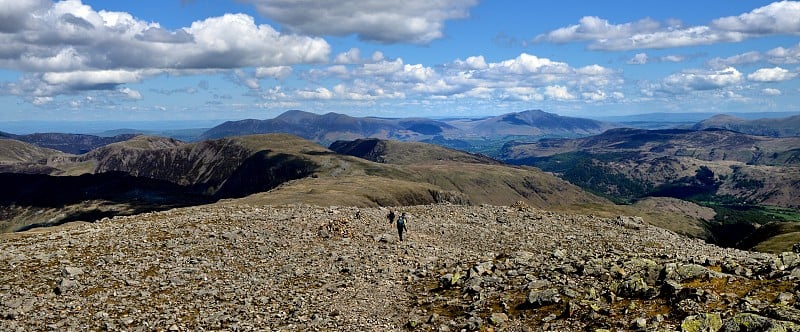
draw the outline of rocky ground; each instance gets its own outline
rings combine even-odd
[[[800,331],[800,310],[796,305],[800,258],[794,253],[771,255],[719,248],[645,224],[638,217],[605,218],[559,214],[530,208],[522,204],[509,207],[432,205],[403,208],[409,215],[407,241],[398,241],[395,228],[386,219],[387,209],[304,206],[257,206],[220,204],[108,219],[96,223],[25,234],[6,234],[0,236],[0,331],[58,330],[169,331],[224,330],[306,331],[351,330],[374,331],[410,330],[458,331],[463,330],[506,331],[573,330]]]

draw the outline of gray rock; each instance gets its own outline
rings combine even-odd
[[[508,316],[504,313],[492,313],[489,319],[489,321],[492,325],[496,326],[500,326],[503,324],[508,321]]]
[[[444,275],[439,278],[439,287],[446,289],[451,288],[457,285],[461,280],[461,274],[459,273],[449,273]]]
[[[775,302],[780,304],[787,305],[794,301],[794,295],[791,293],[786,292],[782,292],[778,294],[779,295],[775,298]]]
[[[781,321],[765,317],[750,313],[740,313],[725,322],[719,331],[722,332],[749,332],[772,331],[800,331],[800,326],[790,322]]]
[[[681,282],[706,276],[717,277],[722,277],[718,273],[700,265],[694,264],[682,264],[670,263],[665,265],[663,274],[665,279]]]
[[[62,278],[59,283],[59,284],[54,290],[55,294],[57,295],[61,295],[70,290],[75,288],[79,285],[78,284],[75,280],[64,278]]]
[[[483,320],[480,317],[474,316],[467,319],[466,324],[464,328],[470,331],[475,331],[481,328],[483,324]]]
[[[84,272],[81,268],[77,267],[64,267],[61,271],[61,276],[65,278],[74,278],[83,274]]]
[[[657,295],[657,292],[655,288],[651,287],[645,282],[643,278],[634,275],[634,276],[626,280],[619,284],[617,284],[615,293],[621,297],[630,298],[651,298]]]
[[[771,306],[765,310],[764,309],[764,314],[769,317],[779,320],[785,321],[789,321],[795,323],[800,324],[800,309],[795,308],[782,305],[775,306]]]
[[[688,332],[713,332],[718,331],[722,327],[723,323],[722,319],[719,313],[702,313],[700,314],[687,316],[681,323],[681,331]]]
[[[645,329],[647,326],[647,319],[643,317],[639,317],[635,319],[632,325],[635,328],[641,330],[641,329]]]
[[[526,304],[530,306],[537,307],[553,304],[557,303],[561,301],[560,295],[557,289],[553,288],[549,288],[543,290],[535,289],[530,291],[526,297]]]
[[[784,252],[780,254],[780,258],[782,266],[782,270],[788,270],[800,266],[800,257],[798,253],[792,252]]]

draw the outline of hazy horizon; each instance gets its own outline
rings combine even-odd
[[[141,121],[107,120],[84,120],[62,121],[32,120],[0,121],[0,132],[21,135],[40,133],[101,134],[121,130],[134,130],[158,132],[181,131],[187,130],[208,129],[228,121],[239,121],[253,118],[242,118],[240,119],[214,119],[192,120],[145,120]],[[589,117],[584,118],[610,122],[631,122],[644,121],[668,123],[675,123],[698,122],[718,114],[726,114],[750,120],[762,118],[779,118],[800,115],[800,112],[757,112],[753,113],[647,113],[624,115]],[[483,115],[470,116],[428,117],[432,119],[449,119],[468,118],[475,119],[496,116],[487,114]],[[258,118],[255,120],[265,120],[275,118],[270,116],[269,118]]]

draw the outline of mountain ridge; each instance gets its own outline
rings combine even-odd
[[[302,201],[311,197],[353,196],[349,201],[371,206],[421,204],[448,202],[463,204],[508,204],[522,200],[534,206],[568,206],[576,204],[604,204],[608,202],[552,176],[535,169],[504,165],[492,159],[424,143],[382,142],[382,146],[389,146],[388,163],[377,163],[366,159],[337,153],[310,141],[288,134],[262,134],[186,143],[167,138],[138,136],[128,141],[111,144],[81,155],[58,153],[44,161],[37,155],[30,156],[41,168],[35,177],[17,173],[3,174],[5,182],[19,184],[4,193],[0,199],[6,209],[3,229],[12,230],[32,225],[58,224],[87,214],[87,210],[98,215],[113,215],[116,211],[127,213],[140,212],[255,195],[251,199],[275,203],[282,199],[286,202]],[[431,156],[426,160],[408,161],[407,151],[414,151],[416,156]],[[23,168],[32,162],[12,160],[7,167]],[[28,213],[38,206],[46,208],[48,212],[37,215]],[[57,204],[47,199],[48,195],[58,195]],[[355,190],[341,187],[341,183],[352,183]],[[18,208],[22,201],[28,208]],[[63,191],[52,191],[58,186]]]
[[[705,120],[699,122],[692,127],[692,129],[699,130],[713,128],[725,129],[753,135],[777,137],[783,137],[800,136],[800,115],[796,115],[783,118],[772,118],[746,119],[726,114],[719,114]]]

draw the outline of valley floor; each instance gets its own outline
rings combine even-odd
[[[409,216],[407,240],[399,242],[395,227],[386,219],[387,209],[306,206],[255,206],[222,203],[111,219],[48,231],[0,235],[0,331],[59,330],[193,331],[198,330],[277,330],[281,331],[336,330],[386,331],[411,329],[447,331],[472,330],[528,330],[659,329],[738,330],[748,325],[800,330],[800,311],[796,307],[800,259],[796,253],[773,255],[720,248],[642,223],[638,217],[604,218],[548,212],[521,205],[512,207],[435,205],[402,208]]]

